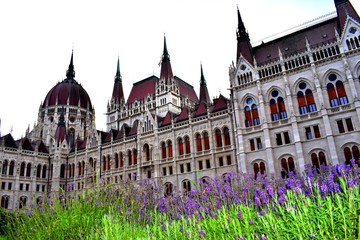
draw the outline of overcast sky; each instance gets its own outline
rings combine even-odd
[[[138,0],[130,1],[108,0],[101,1],[83,0],[42,1],[38,0],[13,0],[0,2],[0,103],[1,135],[8,134],[12,128],[14,139],[24,136],[28,124],[31,129],[37,119],[39,107],[49,90],[59,81],[64,80],[72,49],[74,49],[74,63],[76,74],[75,79],[83,86],[90,96],[96,112],[96,125],[98,130],[106,130],[105,117],[107,102],[111,97],[117,60],[119,55],[125,98],[129,95],[132,84],[154,74],[158,76],[160,72],[159,63],[163,48],[163,38],[165,33],[169,53],[174,74],[194,86],[195,91],[199,93],[200,63],[202,63],[211,99],[221,94],[229,97],[228,89],[229,84],[228,69],[232,61],[235,61],[236,49],[237,5],[252,42],[256,42],[273,34],[298,25],[331,12],[335,11],[334,0],[194,0]],[[352,0],[355,9],[359,12],[360,0]]]

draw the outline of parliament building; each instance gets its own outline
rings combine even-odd
[[[113,89],[108,89],[109,95],[106,111],[106,131],[96,130],[95,111],[88,93],[76,80],[72,52],[65,79],[57,83],[46,95],[40,106],[36,122],[32,129],[27,129],[24,138],[14,139],[11,134],[0,136],[0,157],[1,207],[7,209],[30,208],[55,194],[77,191],[90,186],[99,178],[106,182],[137,181],[152,179],[163,185],[165,195],[190,190],[199,179],[206,180],[232,172],[252,174],[256,177],[260,174],[269,174],[281,178],[288,178],[290,172],[301,174],[307,165],[318,168],[322,165],[349,164],[352,158],[360,165],[360,18],[349,0],[333,0],[337,11],[298,26],[285,34],[279,35],[253,46],[238,8],[237,44],[236,59],[230,64],[228,84],[230,91],[230,98],[221,95],[215,98],[210,98],[203,68],[199,68],[199,86],[192,86],[173,73],[165,37],[159,78],[154,75],[134,83],[128,97],[124,96],[121,73],[118,60]]]

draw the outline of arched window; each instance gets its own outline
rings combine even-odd
[[[2,196],[1,199],[1,208],[8,209],[9,203],[9,196]]]
[[[190,144],[190,140],[188,136],[185,136],[185,146],[186,154],[190,154],[191,153]]]
[[[71,171],[71,175],[74,179],[75,175],[75,163],[72,163],[71,166],[72,166]]]
[[[72,176],[72,164],[69,164],[68,167],[68,177],[71,178]],[[65,174],[64,172],[64,176],[65,178]]]
[[[25,162],[22,162],[20,166],[20,176],[25,176],[25,169],[26,165]]]
[[[162,159],[166,159],[166,146],[165,142],[161,142],[161,155]]]
[[[345,160],[345,164],[347,165],[351,164],[351,159],[354,159],[356,164],[360,165],[360,157],[359,148],[355,145],[351,147],[351,150],[349,147],[345,147],[344,150]]]
[[[282,178],[286,178],[289,177],[289,173],[292,172],[295,174],[295,165],[294,161],[292,157],[287,157],[289,158],[282,158],[281,161],[281,172]]]
[[[172,158],[173,156],[172,142],[173,141],[169,140],[167,142],[167,148],[168,152],[167,150],[168,158]]]
[[[262,162],[258,162],[254,163],[253,167],[254,173],[254,174],[255,180],[259,174],[263,175],[266,174],[266,170],[265,163],[261,161]]]
[[[85,172],[85,163],[86,162],[82,161],[82,176],[84,176]]]
[[[103,156],[103,171],[106,171],[106,158],[107,157]]]
[[[60,171],[60,178],[64,178],[65,176],[65,164],[61,164]]]
[[[82,165],[81,167],[81,162],[78,162],[77,166],[78,164],[78,176],[81,176],[82,170],[81,169]]]
[[[110,170],[111,168],[111,159],[110,155],[107,155],[107,170]]]
[[[137,163],[137,149],[133,149],[133,164],[136,165]]]
[[[230,135],[228,127],[224,127],[223,131],[224,133],[224,145],[227,146],[231,144],[230,137]]]
[[[8,160],[4,160],[2,167],[2,174],[5,175],[7,174],[8,168]]]
[[[310,90],[305,82],[301,82],[299,85],[299,89],[297,94],[297,98],[299,107],[299,111],[301,115],[310,112],[314,112],[317,110],[313,95],[311,89]]]
[[[250,97],[246,99],[244,110],[245,116],[245,126],[248,127],[255,126],[260,124],[260,122],[257,105],[254,102],[253,98]]]
[[[178,138],[178,152],[179,156],[183,155],[184,154],[183,139],[182,138]]]
[[[199,133],[196,133],[195,138],[196,136],[196,146],[197,152],[201,152],[202,151],[202,147],[201,136]]]
[[[348,104],[348,100],[344,85],[343,84],[343,83],[338,77],[336,74],[330,74],[328,78],[329,81],[327,85],[327,89],[330,105],[331,107],[335,107],[335,106]]]
[[[27,166],[26,173],[26,177],[31,177],[31,163],[28,163]]]
[[[42,178],[46,178],[47,170],[47,166],[45,165],[43,165],[42,174]]]
[[[22,196],[21,198],[20,196],[19,203],[19,209],[23,209],[21,208],[26,207],[27,197],[26,196]]]
[[[287,118],[287,115],[284,100],[283,98],[277,90],[273,90],[271,93],[270,106],[271,117],[272,121],[278,121],[279,119],[283,119]]]
[[[204,132],[203,135],[204,146],[204,150],[206,150],[210,149],[209,138],[208,132]]]
[[[220,129],[216,129],[215,132],[216,143],[216,147],[222,147],[222,136],[221,131]]]
[[[119,158],[118,153],[113,154],[115,155],[115,167],[116,169],[119,168]]]
[[[14,175],[15,163],[16,162],[12,161],[10,163],[9,171],[9,175],[12,176]]]
[[[326,159],[324,152],[320,151],[317,155],[317,153],[312,153],[311,155],[311,159],[313,167],[317,168],[318,169],[319,169],[321,165],[327,166]]]
[[[150,152],[149,145],[147,144],[145,144],[143,148],[143,150],[145,154],[145,159],[146,161],[150,161]]]
[[[169,182],[166,182],[164,186],[164,196],[167,197],[172,195],[173,191],[173,184]]]
[[[131,150],[128,150],[128,166],[131,166],[132,164],[132,154]]]
[[[188,179],[184,180],[183,179],[182,185],[184,194],[185,193],[186,195],[190,190],[191,192],[191,184],[190,180],[186,180]]]
[[[89,164],[91,168],[92,170],[93,168],[95,163],[92,157],[90,157],[89,160]]]
[[[39,178],[41,177],[41,165],[39,165],[41,164],[37,165],[37,168],[36,177]]]
[[[124,165],[124,157],[122,152],[120,152],[120,167],[121,169]]]

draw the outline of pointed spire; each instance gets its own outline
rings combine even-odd
[[[240,13],[239,9],[237,6],[238,23],[238,27],[236,35],[237,35],[237,51],[236,60],[237,64],[241,55],[251,64],[253,64],[253,58],[252,47],[250,41],[250,39],[243,22]]]
[[[55,134],[55,139],[57,143],[58,147],[59,145],[59,143],[63,142],[66,136],[66,130],[64,116],[64,107],[61,108],[61,113],[59,119],[58,125]]]
[[[71,58],[68,70],[67,69],[66,75],[67,79],[74,79],[75,75],[74,67],[73,62],[73,49],[72,51]]]
[[[120,73],[120,69],[119,56],[118,58],[117,65],[117,69],[115,77],[114,86],[113,88],[112,99],[115,100],[115,103],[122,103],[125,101],[124,98],[122,83],[122,78]]]
[[[161,65],[160,80],[165,80],[165,83],[171,83],[171,82],[173,78],[173,74],[170,61],[170,57],[168,53],[166,41],[166,37],[164,35],[164,46],[163,53],[161,61]]]
[[[210,105],[211,102],[210,99],[208,91],[206,84],[206,81],[204,77],[202,65],[201,63],[201,72],[200,89],[199,99],[200,103],[205,103],[206,105]]]

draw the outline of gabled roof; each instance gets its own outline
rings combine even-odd
[[[115,140],[117,136],[118,132],[117,130],[113,129],[111,129],[108,133],[104,141],[105,142],[111,142],[111,139]]]
[[[190,119],[189,118],[189,115],[188,110],[185,106],[184,108],[182,108],[181,112],[177,118],[176,117],[176,122],[180,122],[186,120]]]
[[[139,120],[135,120],[131,129],[128,134],[128,136],[130,136],[137,135],[137,131],[138,125]]]
[[[180,94],[182,96],[188,97],[191,100],[195,102],[197,102],[199,101],[195,91],[194,90],[193,86],[187,83],[183,80],[176,76],[174,78],[177,83],[178,83]]]
[[[226,109],[227,109],[228,105],[227,107],[227,102],[228,102],[226,98],[222,95],[220,94],[219,98],[215,100],[214,101],[214,106],[212,110],[212,112],[215,112],[220,111]]]
[[[145,99],[146,96],[150,94],[150,95],[154,95],[155,93],[155,85],[159,78],[154,75],[151,76],[138,82],[134,83],[127,101],[128,105],[129,104],[133,103],[135,100],[141,100]]]
[[[197,108],[195,113],[194,113],[193,117],[198,117],[204,115],[208,114],[207,113],[207,111],[205,103],[203,103],[203,102],[199,104]]]
[[[165,117],[159,125],[162,126],[160,127],[166,126],[171,124],[172,115],[171,112],[167,112],[166,116]]]
[[[100,135],[101,144],[102,142],[103,144],[108,133],[103,131],[97,130],[98,135]]]
[[[4,143],[4,146],[7,147],[16,148],[18,147],[13,138],[11,134],[10,133],[6,135],[4,135],[4,136],[0,138],[0,143]]]
[[[38,152],[45,153],[49,153],[48,149],[45,145],[42,140],[41,140],[38,145]]]
[[[24,150],[34,151],[34,149],[32,145],[27,137],[23,137],[25,138],[21,139],[22,147],[23,151]]]

